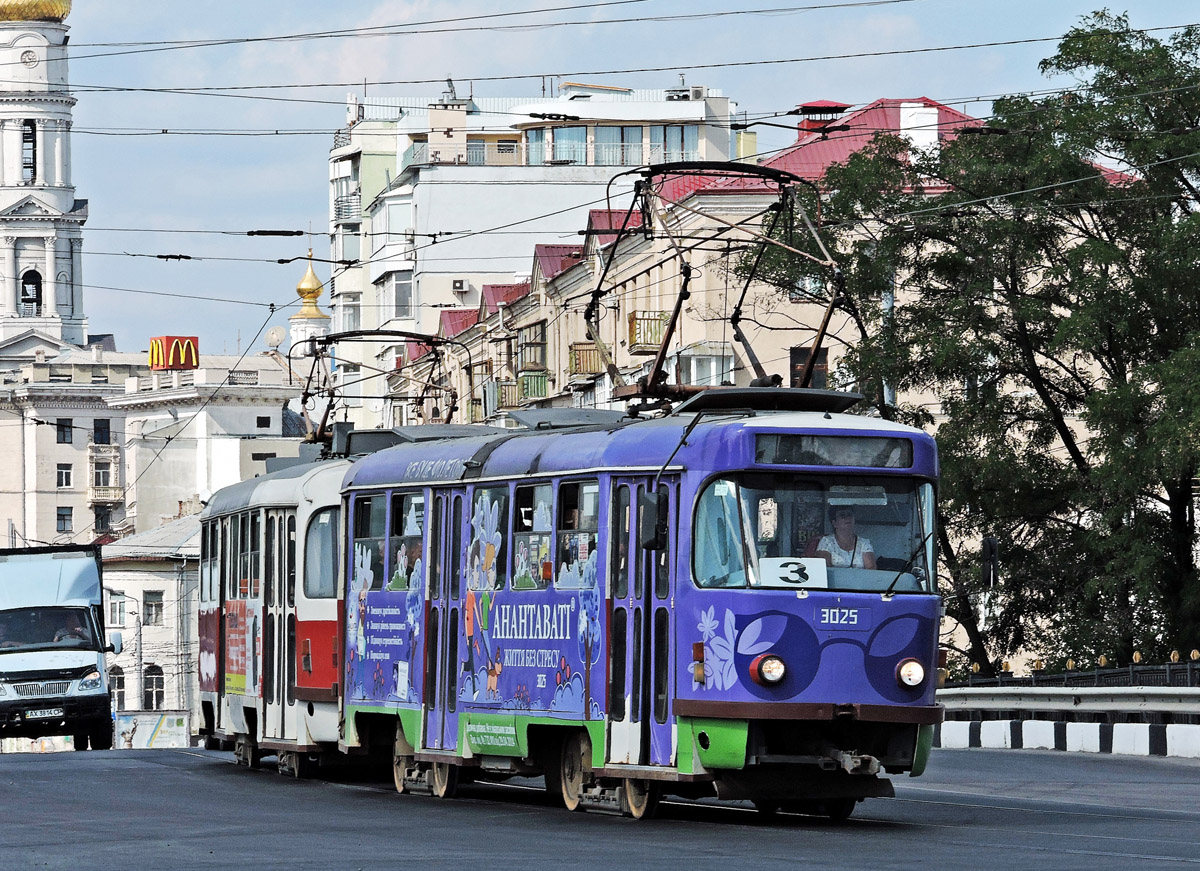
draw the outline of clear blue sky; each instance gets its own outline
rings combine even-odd
[[[77,96],[73,159],[78,196],[91,200],[84,250],[85,299],[92,333],[115,333],[120,351],[144,350],[154,334],[199,334],[203,353],[244,349],[269,316],[265,308],[204,299],[290,304],[305,267],[218,260],[159,262],[152,255],[272,259],[305,254],[308,240],[169,233],[164,230],[310,229],[315,233],[316,257],[327,256],[327,158],[333,131],[345,124],[345,94],[369,82],[455,79],[460,94],[484,76],[531,75],[527,80],[475,83],[474,93],[486,96],[539,94],[542,76],[559,74],[628,87],[672,87],[684,72],[688,82],[720,89],[753,115],[784,111],[803,101],[825,98],[857,104],[881,97],[929,96],[978,115],[988,113],[990,102],[973,98],[1070,84],[1041,77],[1036,63],[1053,52],[1054,42],[883,57],[687,70],[690,65],[852,54],[1057,36],[1104,3],[1100,0],[911,0],[805,11],[664,22],[644,19],[662,16],[852,2],[848,0],[770,0],[733,3],[710,0],[652,0],[541,15],[437,25],[451,27],[591,21],[583,26],[241,44],[147,52],[147,42],[265,37],[333,31],[571,5],[569,0],[513,0],[509,3],[383,0],[211,0],[201,3],[154,0],[76,0],[71,16],[71,77]],[[1200,23],[1200,4],[1167,0],[1108,2],[1112,11],[1128,11],[1135,28]],[[273,100],[145,92],[140,89],[351,83],[359,85],[244,92]],[[116,128],[187,130],[310,130],[318,136],[115,136]],[[368,85],[373,95],[437,94],[441,84]],[[679,71],[581,77],[579,72],[661,67]],[[787,133],[759,134],[763,149],[787,144]],[[143,295],[105,288],[176,293],[191,299]],[[533,238],[513,242],[519,255],[532,251]],[[283,325],[293,309],[284,309],[270,323]],[[601,20],[636,18],[644,20],[605,24]]]

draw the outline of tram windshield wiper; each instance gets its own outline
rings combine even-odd
[[[921,552],[925,545],[933,534],[932,528],[924,537],[910,556],[882,595],[886,598],[891,596],[897,583],[904,574],[908,572],[914,561]]]

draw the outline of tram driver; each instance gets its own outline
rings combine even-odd
[[[853,507],[845,505],[832,505],[829,510],[833,532],[822,537],[817,546],[815,556],[825,559],[828,566],[873,569],[877,568],[875,553],[870,540],[857,534],[855,512]]]

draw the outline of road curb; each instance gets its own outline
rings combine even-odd
[[[1200,725],[1120,723],[1116,724],[1084,723],[1040,720],[948,720],[934,728],[934,747],[965,749],[971,748],[994,749],[1044,749],[1071,752],[1108,753],[1116,755],[1200,758]]]

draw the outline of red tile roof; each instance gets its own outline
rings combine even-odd
[[[482,300],[488,316],[495,314],[500,303],[508,305],[526,296],[530,291],[530,282],[525,282],[518,284],[496,284],[484,285],[482,289]]]
[[[583,245],[561,245],[539,244],[535,246],[535,258],[538,264],[542,277],[547,280],[552,279],[580,260],[583,255]]]
[[[763,162],[764,166],[787,171],[814,181],[820,179],[832,165],[844,163],[854,153],[866,147],[879,132],[900,134],[900,108],[902,103],[919,103],[938,109],[938,138],[942,141],[955,138],[957,129],[966,126],[978,126],[984,122],[928,98],[913,99],[879,99],[833,122],[836,126],[849,125],[850,131],[835,131],[826,135],[798,128],[798,139],[795,143],[772,158]],[[774,192],[775,187],[755,177],[735,178],[718,176],[671,177],[663,184],[662,195],[670,201],[677,201],[697,190],[713,193]],[[831,101],[816,101],[820,105],[842,106]]]
[[[598,246],[602,246],[615,241],[618,231],[624,226],[630,229],[642,227],[642,214],[636,210],[630,213],[625,209],[616,209],[610,210],[594,209],[589,211],[587,229],[588,235],[594,237]]]
[[[433,349],[426,343],[410,340],[405,342],[403,359],[405,363],[411,363],[419,359],[430,352]]]
[[[441,312],[439,329],[442,336],[446,338],[452,338],[459,335],[479,322],[479,311],[477,307],[468,309],[446,309]]]

